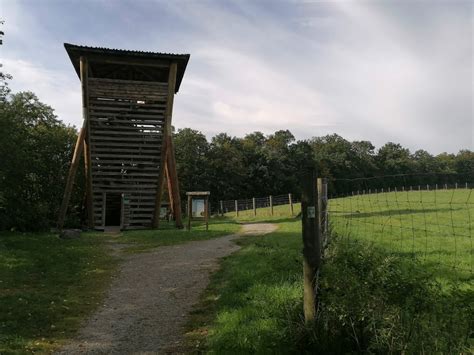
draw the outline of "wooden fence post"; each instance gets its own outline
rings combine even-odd
[[[270,211],[272,217],[274,215],[273,204],[273,198],[271,194],[269,197]]]
[[[192,212],[192,196],[188,195],[187,206],[187,214],[188,220],[187,227],[189,231],[191,230],[191,226]]]
[[[254,216],[258,215],[256,213],[256,201],[255,196],[253,199],[252,197],[253,211]]]
[[[238,200],[235,200],[235,207],[236,217],[240,216],[239,215],[238,206]]]
[[[220,213],[222,217],[224,214],[223,202],[224,201],[220,200],[220,211],[222,213]]]
[[[290,211],[290,215],[293,216],[294,216],[294,211],[293,206],[292,195],[290,192],[288,195],[289,199]]]
[[[321,239],[321,245],[323,249],[327,242],[328,224],[328,218],[327,209],[328,205],[327,188],[327,178],[318,178],[317,181],[318,203],[318,210],[319,226],[320,230],[319,235]]]
[[[206,231],[208,231],[209,212],[209,197],[208,194],[205,198],[205,217]]]
[[[302,195],[301,200],[302,222],[303,252],[304,296],[304,314],[306,323],[314,322],[316,315],[316,288],[317,284],[316,280],[321,258],[320,254],[319,221],[316,214],[317,204],[316,176],[314,168],[307,168],[303,175],[302,184]]]

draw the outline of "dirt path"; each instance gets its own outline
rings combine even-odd
[[[119,354],[141,353],[166,353],[178,348],[183,339],[184,329],[188,314],[209,282],[210,274],[218,268],[218,260],[240,248],[232,241],[242,235],[251,235],[264,234],[274,231],[277,227],[273,224],[245,224],[240,233],[204,241],[189,242],[184,244],[157,248],[155,251],[127,256],[109,290],[103,305],[85,324],[75,339],[61,350],[58,354],[91,353],[113,353]]]

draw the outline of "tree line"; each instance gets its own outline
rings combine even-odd
[[[377,150],[370,141],[349,141],[336,134],[297,141],[289,130],[280,130],[268,135],[258,132],[249,133],[243,137],[235,137],[222,132],[208,140],[202,132],[189,128],[174,131],[175,150],[180,188],[183,199],[186,191],[207,190],[211,192],[211,204],[217,206],[217,200],[257,197],[287,193],[300,194],[300,173],[305,166],[316,166],[319,176],[335,179],[350,179],[382,175],[409,174],[434,174],[446,176],[457,174],[470,179],[474,176],[474,153],[469,150],[462,150],[456,154],[443,153],[435,156],[421,149],[413,153],[396,143],[388,143]],[[77,134],[77,130],[59,120],[51,107],[43,103],[31,92],[11,93],[6,82],[2,79],[0,97],[0,230],[43,230],[54,226],[58,212]],[[72,197],[67,225],[80,226],[84,218],[84,179],[81,165]],[[333,191],[346,189],[343,185],[332,184]]]
[[[305,167],[316,167],[318,176],[328,178],[330,185],[330,195],[349,193],[353,189],[393,187],[423,184],[435,184],[472,182],[474,175],[474,151],[462,150],[455,154],[443,153],[435,156],[424,150],[411,151],[397,143],[389,142],[378,149],[369,141],[349,141],[336,134],[327,135],[306,140],[297,140],[289,130],[280,130],[268,135],[258,132],[249,133],[242,138],[232,137],[225,133],[216,134],[209,142],[203,133],[189,128],[183,128],[174,133],[175,149],[181,188],[187,191],[205,189],[210,191],[215,206],[218,200],[239,199],[289,193],[299,194],[301,173]],[[363,179],[378,176],[384,178]]]

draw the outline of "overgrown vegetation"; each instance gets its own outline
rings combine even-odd
[[[104,291],[117,264],[106,248],[108,238],[103,235],[84,235],[78,240],[61,240],[55,235],[47,233],[34,233],[0,232],[0,354],[38,352],[48,352],[73,334],[78,328],[80,321],[98,306]]]
[[[343,353],[358,352],[391,353],[457,353],[468,350],[470,333],[474,317],[472,301],[474,295],[472,290],[450,289],[442,288],[431,274],[418,262],[388,252],[362,242],[350,245],[334,239],[329,249],[321,275],[320,306],[317,323],[309,326],[304,325],[302,313],[302,272],[300,220],[281,223],[279,231],[263,237],[248,237],[240,240],[243,249],[222,261],[222,269],[215,274],[199,308],[195,310],[190,327],[189,337],[192,345],[200,351],[214,353]]]

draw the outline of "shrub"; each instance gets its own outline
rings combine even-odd
[[[315,324],[310,327],[301,326],[295,335],[300,339],[300,350],[316,349],[320,351],[335,353],[357,352],[378,353],[458,353],[468,350],[470,331],[473,327],[474,314],[472,300],[474,295],[472,290],[443,286],[437,282],[435,276],[428,273],[418,261],[391,254],[370,245],[359,243],[346,244],[336,238],[329,249],[320,277],[320,300],[318,318]]]

